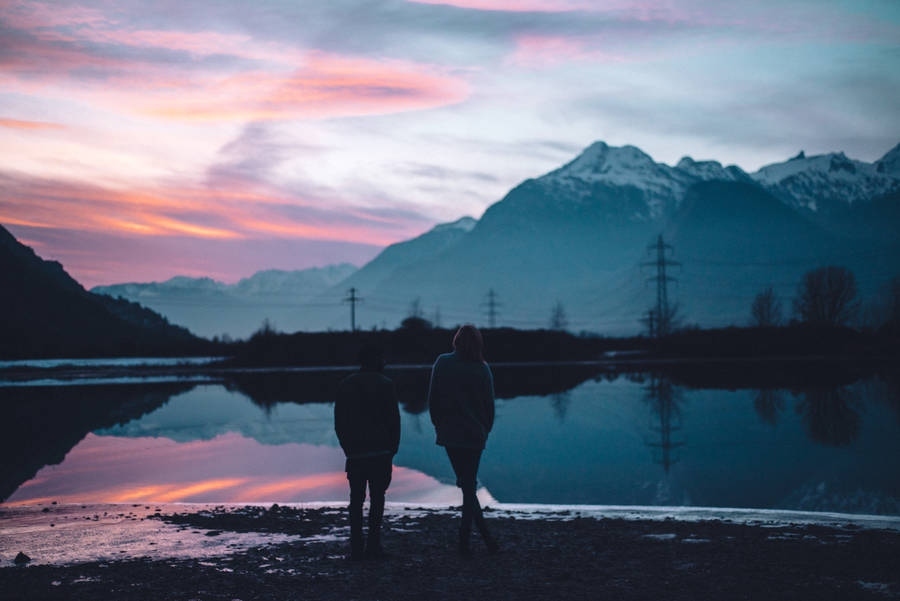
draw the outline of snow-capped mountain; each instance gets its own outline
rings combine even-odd
[[[875,163],[876,171],[878,173],[895,177],[900,179],[900,143]]]
[[[877,195],[892,187],[890,176],[866,182],[865,175],[878,172],[874,164],[859,163],[856,170],[863,177],[849,179],[843,174],[821,177],[821,161],[789,160],[785,167],[769,166],[759,180],[735,166],[684,158],[674,167],[657,162],[634,146],[613,147],[598,141],[566,165],[543,176],[523,182],[487,210],[471,231],[441,252],[418,256],[414,249],[401,244],[392,247],[392,270],[375,269],[375,260],[354,275],[356,291],[366,299],[357,310],[358,324],[396,325],[415,298],[427,316],[439,313],[444,324],[468,321],[488,325],[492,303],[496,326],[546,327],[555,300],[564,303],[572,329],[632,334],[639,329],[639,318],[655,301],[653,253],[647,248],[661,232],[674,253],[667,256],[682,263],[679,270],[673,270],[670,297],[679,304],[684,321],[707,325],[746,324],[754,295],[770,285],[774,285],[789,318],[790,301],[804,271],[827,264],[843,264],[856,270],[862,287],[869,294],[897,268],[899,254],[859,235],[863,228],[824,227],[807,217],[804,201],[791,196],[784,177],[810,182],[808,197],[829,198],[833,184],[860,186],[853,209],[857,224],[896,221],[862,211],[875,205],[865,191]],[[330,327],[346,327],[345,307]],[[822,190],[812,189],[813,180]]]
[[[356,266],[346,263],[293,271],[277,270],[266,270],[258,272],[247,278],[242,279],[230,289],[234,294],[247,297],[256,297],[263,298],[272,295],[302,298],[310,298],[324,289],[333,285],[345,279],[357,270]]]
[[[819,155],[808,157],[802,152],[789,161],[766,166],[753,174],[753,178],[778,197],[793,207],[814,212],[840,212],[849,206],[870,201],[876,198],[900,191],[900,174],[897,167],[900,162],[900,149],[896,148],[875,163],[867,163],[849,158],[842,152]]]
[[[719,162],[710,160],[702,161],[696,161],[691,158],[686,156],[679,161],[675,169],[691,176],[695,181],[727,181],[746,182],[751,181],[751,177],[739,167],[732,165],[724,168]]]
[[[92,292],[113,297],[122,297],[149,307],[167,316],[172,322],[186,325],[196,333],[208,337],[224,334],[234,337],[246,337],[260,327],[265,319],[281,329],[294,330],[308,327],[308,323],[299,308],[318,294],[354,273],[357,268],[347,263],[294,271],[274,270],[261,271],[234,284],[227,284],[208,278],[194,278],[177,276],[163,282],[117,284],[92,288]]]
[[[188,297],[201,295],[208,296],[224,295],[228,289],[228,285],[208,277],[195,278],[183,276],[175,276],[163,282],[154,282],[144,283],[132,282],[94,287],[91,291],[96,293],[114,297],[121,297],[146,304],[146,300],[167,296]]]
[[[305,300],[280,293],[276,276],[265,285],[245,285],[284,310],[274,320],[278,329],[347,329],[350,324],[347,294],[351,288],[362,301],[353,305],[357,327],[396,327],[415,305],[425,317],[449,326],[461,323],[532,328],[547,327],[554,305],[563,303],[570,330],[632,335],[641,329],[640,320],[656,300],[657,255],[653,245],[662,234],[671,266],[669,298],[679,306],[682,322],[710,326],[747,323],[754,295],[772,285],[789,319],[791,300],[805,271],[826,265],[842,265],[856,272],[861,293],[870,296],[900,271],[900,244],[895,233],[900,225],[900,145],[872,164],[853,160],[840,153],[808,157],[804,154],[749,175],[738,167],[684,157],[674,166],[658,163],[635,146],[613,147],[598,141],[565,165],[542,176],[522,182],[486,210],[478,221],[468,217],[438,226],[418,237],[389,246],[370,263]],[[212,329],[179,319],[146,297],[146,303],[200,333],[228,331],[234,319],[226,312],[212,313],[217,323]],[[245,336],[267,316],[254,307],[256,318],[242,331],[229,331],[230,335]],[[203,282],[213,295],[217,286]]]

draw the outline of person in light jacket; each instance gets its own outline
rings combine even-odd
[[[490,368],[483,358],[483,341],[480,331],[473,325],[463,325],[453,337],[453,352],[439,355],[432,368],[428,397],[430,416],[436,431],[436,444],[444,447],[457,479],[456,484],[462,490],[463,500],[459,539],[459,552],[464,556],[471,556],[470,539],[473,522],[478,529],[489,551],[494,554],[500,548],[487,527],[476,493],[478,470],[482,453],[493,425],[495,412],[493,378]]]
[[[350,488],[349,514],[351,531],[351,560],[384,558],[385,554],[381,544],[381,534],[386,492],[392,477],[392,459],[399,449],[400,435],[400,417],[396,390],[392,381],[381,373],[384,366],[383,354],[376,346],[364,346],[359,353],[360,370],[344,379],[339,386],[334,407],[334,423],[337,436],[346,458],[345,467]],[[368,537],[363,540],[363,505],[368,485],[370,504],[368,519]]]

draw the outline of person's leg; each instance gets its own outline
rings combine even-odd
[[[368,536],[366,546],[366,557],[379,558],[385,556],[381,541],[381,533],[385,503],[385,497],[386,491],[391,481],[392,473],[392,458],[389,454],[384,456],[372,458],[369,474],[369,486],[370,506],[368,520]]]
[[[447,452],[457,476],[457,486],[462,489],[463,497],[462,517],[460,529],[459,547],[460,553],[466,555],[470,553],[469,542],[473,521],[491,553],[500,550],[488,528],[479,502],[477,498],[477,475],[482,451],[478,449],[448,448]]]
[[[365,470],[361,469],[356,461],[347,459],[347,475],[350,486],[350,502],[349,507],[351,554],[351,559],[356,560],[362,559],[364,554],[363,523],[363,504],[365,499],[366,485],[366,475]]]
[[[464,555],[470,555],[470,549],[469,545],[471,534],[473,519],[475,519],[475,508],[478,504],[476,495],[477,485],[477,470],[481,452],[477,450],[454,447],[446,447],[446,451],[457,479],[456,484],[462,491],[463,498],[461,520],[459,532],[459,552]]]

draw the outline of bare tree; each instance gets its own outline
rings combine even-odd
[[[416,297],[410,304],[408,311],[408,317],[419,318],[424,318],[424,312],[421,305],[421,297]]]
[[[900,276],[894,276],[887,284],[882,287],[877,301],[875,326],[884,328],[891,331],[900,331]]]
[[[886,293],[886,303],[887,307],[885,325],[889,328],[895,330],[900,330],[900,276],[894,276],[887,286]]]
[[[827,266],[810,271],[805,274],[793,304],[794,312],[799,320],[810,324],[829,325],[848,325],[857,315],[860,305],[857,295],[857,287],[855,277],[847,268],[835,266]]]
[[[764,327],[776,326],[780,324],[782,320],[782,304],[775,294],[773,289],[770,285],[762,292],[756,295],[751,307],[751,322],[753,326]]]
[[[424,318],[424,312],[421,306],[421,299],[418,297],[411,302],[408,312],[408,316],[401,321],[401,327],[405,329],[413,329],[417,330],[430,329],[432,326],[431,322]]]
[[[550,330],[565,330],[568,325],[568,318],[564,307],[561,301],[557,301],[552,310],[550,321]]]

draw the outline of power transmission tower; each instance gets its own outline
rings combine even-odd
[[[490,328],[494,328],[496,324],[496,319],[498,312],[497,310],[500,304],[497,300],[497,296],[494,290],[490,289],[487,295],[487,301],[481,304],[487,308],[488,323]]]
[[[642,262],[642,266],[656,266],[656,275],[647,279],[647,281],[656,281],[657,294],[655,314],[648,317],[652,330],[655,316],[655,334],[658,338],[669,334],[673,326],[674,310],[669,306],[667,287],[668,281],[677,281],[667,274],[667,266],[680,266],[681,263],[667,258],[667,252],[673,252],[672,246],[663,242],[662,234],[660,234],[656,243],[648,246],[649,251],[655,251],[656,255],[655,261]]]
[[[344,302],[349,302],[351,309],[351,331],[356,331],[356,304],[364,299],[357,296],[357,289],[353,286],[348,292],[348,297],[344,299]]]

